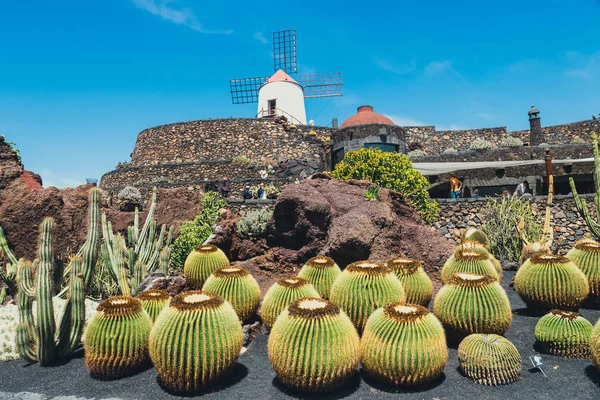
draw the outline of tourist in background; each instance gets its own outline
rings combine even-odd
[[[522,196],[528,193],[528,184],[527,180],[524,180],[523,182],[518,185],[514,193],[514,195],[518,196]]]
[[[455,199],[460,198],[460,196],[462,188],[462,182],[456,178],[454,174],[450,173],[450,198]]]
[[[474,198],[481,198],[483,197],[479,195],[479,191],[476,187],[475,189],[474,187],[473,192],[471,197]]]
[[[253,195],[251,189],[250,191],[250,186],[246,186],[242,193],[243,199],[252,199]]]
[[[264,189],[264,184],[262,183],[260,183],[259,188],[257,192],[258,198],[261,199],[266,199],[266,193]]]

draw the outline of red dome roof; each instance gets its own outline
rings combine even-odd
[[[365,105],[357,108],[357,114],[350,117],[341,124],[340,129],[356,125],[371,124],[378,124],[395,125],[392,120],[380,114],[375,113],[372,106]]]

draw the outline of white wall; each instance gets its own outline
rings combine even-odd
[[[302,87],[298,84],[291,82],[281,81],[264,84],[259,90],[258,105],[258,117],[261,117],[261,111],[264,111],[264,116],[267,116],[269,108],[268,101],[274,99],[276,100],[276,110],[279,115],[283,115],[287,117],[289,121],[295,124],[299,124],[306,125],[306,115],[303,91]]]

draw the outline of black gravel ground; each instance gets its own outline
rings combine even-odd
[[[600,399],[600,376],[589,360],[565,359],[544,354],[546,379],[538,370],[531,369],[529,355],[535,355],[533,331],[539,317],[530,315],[516,293],[508,285],[515,273],[507,272],[503,281],[513,307],[514,317],[511,327],[506,335],[516,346],[521,354],[523,365],[521,380],[513,384],[496,387],[484,386],[474,383],[459,373],[456,349],[451,349],[443,377],[437,384],[410,391],[396,391],[365,378],[362,373],[358,373],[354,380],[345,390],[321,397],[329,399],[347,398],[356,399],[473,399]],[[21,399],[43,399],[66,396],[101,399],[163,399],[178,398],[164,392],[158,385],[155,372],[150,368],[134,376],[117,381],[103,382],[91,379],[85,367],[83,358],[76,358],[61,366],[43,368],[38,365],[28,365],[22,361],[0,363],[0,398]],[[303,396],[289,392],[281,387],[269,363],[266,350],[267,335],[259,335],[239,361],[232,377],[226,382],[209,393],[199,394],[195,396],[213,399],[268,399],[319,398],[314,396]],[[600,316],[600,310],[582,309],[581,314],[594,324]]]

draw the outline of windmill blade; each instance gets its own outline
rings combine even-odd
[[[334,72],[332,73],[308,74],[299,76],[298,81],[304,89],[304,97],[307,98],[335,97],[339,96],[343,96],[343,72]]]
[[[273,32],[273,45],[274,67],[274,72],[276,72],[280,69],[289,74],[293,74],[297,73],[296,44],[296,32],[294,28],[293,30],[286,30],[275,32]]]
[[[260,86],[270,77],[256,77],[254,78],[248,78],[234,79],[230,80],[230,89],[232,101],[233,104],[237,104],[258,103],[258,93]]]

